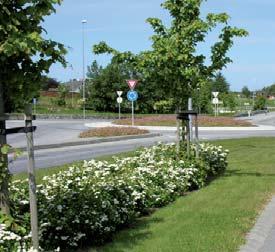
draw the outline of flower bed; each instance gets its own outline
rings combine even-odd
[[[190,190],[199,188],[205,185],[209,177],[216,175],[225,170],[227,165],[227,151],[223,150],[221,146],[217,147],[209,144],[200,144],[200,159],[191,158],[187,159],[183,153],[180,154],[181,158],[177,158],[175,145],[171,144],[167,145],[160,144],[153,147],[137,151],[135,157],[125,158],[117,158],[112,162],[105,162],[92,160],[84,163],[81,167],[72,167],[68,170],[45,178],[42,184],[38,186],[38,197],[40,232],[40,244],[47,251],[52,251],[56,248],[78,247],[84,244],[100,244],[109,239],[114,232],[127,224],[131,223],[134,219],[147,213],[150,209],[163,206],[173,201],[179,196]],[[11,187],[12,215],[28,233],[29,223],[28,187],[26,181],[14,181]],[[18,236],[14,240],[10,237],[9,243],[13,242],[18,245]],[[5,240],[0,245],[5,248]],[[4,232],[0,231],[0,237]]]
[[[237,119],[233,117],[218,116],[218,117],[202,115],[198,115],[198,123],[200,127],[249,127],[254,126],[249,121]],[[155,115],[157,116],[152,116],[140,117],[135,119],[135,125],[142,126],[176,126],[176,115]],[[120,125],[130,125],[132,120],[128,119],[122,119],[120,120],[115,120],[113,123]]]
[[[79,137],[81,138],[98,137],[120,136],[133,135],[140,135],[149,133],[149,131],[148,130],[144,130],[132,127],[105,127],[101,128],[96,128],[87,130],[81,133],[80,133]]]

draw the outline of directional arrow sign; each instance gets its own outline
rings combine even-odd
[[[138,81],[133,79],[131,80],[127,80],[127,83],[130,89],[133,90],[135,87]]]
[[[138,93],[135,91],[128,91],[127,95],[127,99],[132,102],[136,101],[138,98]]]

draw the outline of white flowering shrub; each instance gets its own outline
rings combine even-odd
[[[2,252],[6,252],[15,251],[26,252],[30,250],[26,249],[30,247],[30,234],[27,235],[23,235],[26,233],[26,229],[18,224],[13,218],[9,216],[3,215],[0,212],[0,251]]]
[[[114,158],[114,162],[90,161],[85,161],[82,166],[73,166],[67,170],[48,177],[44,177],[42,184],[37,186],[40,230],[40,244],[47,251],[52,251],[58,247],[62,249],[70,247],[76,247],[86,244],[99,244],[110,238],[112,233],[129,223],[137,217],[148,212],[152,208],[164,206],[189,190],[202,187],[210,176],[216,175],[225,169],[227,164],[227,152],[220,147],[207,144],[200,144],[201,155],[199,159],[191,158],[177,158],[175,144],[159,144],[153,147],[137,151],[135,157],[123,158]],[[29,232],[29,220],[28,187],[26,181],[14,181],[11,186],[11,195],[12,215]],[[7,231],[0,230],[0,237]],[[16,241],[16,238],[10,240]]]

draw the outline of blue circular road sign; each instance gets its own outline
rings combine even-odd
[[[127,94],[127,99],[132,102],[137,100],[138,98],[138,93],[135,91],[128,91]]]

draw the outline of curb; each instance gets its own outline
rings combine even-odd
[[[42,150],[47,149],[58,148],[74,146],[78,146],[94,144],[110,142],[114,142],[126,140],[137,139],[148,138],[160,136],[162,135],[158,133],[148,133],[150,134],[137,135],[121,136],[109,137],[103,138],[99,138],[87,140],[70,142],[53,144],[43,145],[36,145],[34,146],[34,150]],[[27,148],[25,147],[18,147],[17,149],[21,150],[22,151],[27,151]]]
[[[275,224],[275,214],[274,216],[275,208],[275,196],[274,196],[271,201],[266,207],[263,212],[258,219],[255,225],[252,229],[247,235],[246,244],[241,247],[239,251],[242,252],[258,252],[262,251],[261,249],[265,246],[266,241],[272,229],[272,228]]]
[[[199,131],[275,131],[275,127],[273,126],[259,125],[258,126],[244,127],[199,127]],[[141,126],[135,125],[134,127],[151,131],[157,130],[158,131],[176,131],[177,129],[176,127],[166,126]],[[85,123],[85,126],[90,128],[99,127],[105,127],[109,126],[114,127],[132,127],[129,125],[120,125],[114,124],[110,122],[100,122],[98,123]]]

